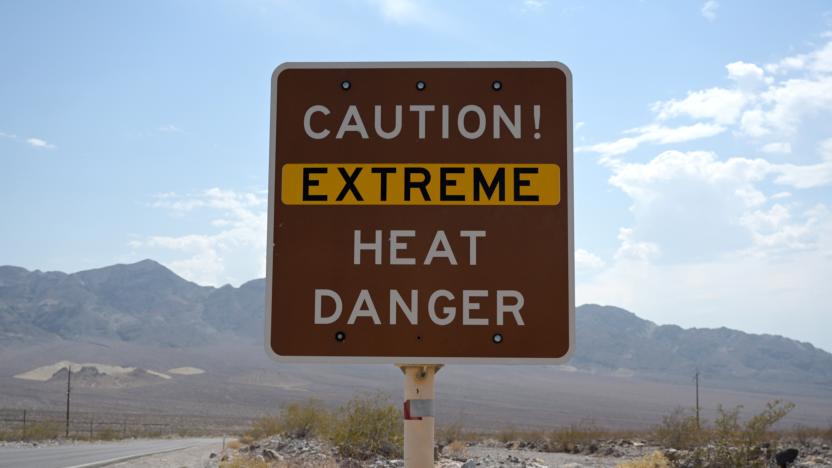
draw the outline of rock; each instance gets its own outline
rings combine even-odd
[[[262,452],[262,457],[267,460],[280,460],[283,458],[279,453],[274,450],[270,449],[264,449]]]
[[[778,466],[782,468],[786,468],[796,460],[799,454],[798,449],[790,448],[783,451],[779,452],[775,455],[775,461]]]
[[[479,464],[472,459],[470,459],[466,461],[460,468],[474,468]]]
[[[217,454],[213,452],[211,452],[209,456],[209,459],[213,459],[217,457]]]

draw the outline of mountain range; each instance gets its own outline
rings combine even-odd
[[[207,287],[187,281],[154,260],[144,260],[137,263],[116,265],[74,273],[30,271],[20,267],[0,266],[0,349],[19,343],[31,344],[42,340],[59,339],[67,341],[97,339],[168,348],[198,347],[229,338],[262,342],[265,287],[265,279],[255,279],[239,286]],[[714,379],[827,385],[832,384],[832,354],[806,343],[775,335],[757,335],[729,329],[686,329],[673,325],[658,325],[617,307],[588,304],[576,309],[576,349],[568,366],[585,371],[621,375],[637,375],[655,378],[689,378],[697,370],[704,376]]]

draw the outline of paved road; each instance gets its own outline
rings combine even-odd
[[[94,443],[81,443],[56,446],[18,448],[14,447],[0,447],[0,468],[62,468],[86,466],[106,466],[108,462],[113,463],[131,457],[135,457],[168,451],[179,450],[199,445],[210,446],[215,446],[217,452],[221,448],[222,439],[203,439],[140,440]]]

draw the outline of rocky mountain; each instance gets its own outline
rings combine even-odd
[[[702,376],[738,380],[755,380],[768,382],[832,384],[832,354],[806,343],[779,336],[752,334],[722,327],[715,329],[697,328],[685,329],[675,325],[657,325],[621,308],[589,304],[578,307],[576,313],[576,350],[570,364],[580,368],[599,369],[626,373],[685,376],[688,380],[698,368]]]
[[[153,260],[145,260],[134,264],[112,266],[70,274],[55,272],[28,271],[20,267],[0,266],[0,342],[57,336],[64,339],[103,338],[176,347],[184,347],[202,344],[228,333],[244,336],[258,336],[262,331],[263,307],[265,285],[262,279],[249,282],[238,288],[227,286],[219,288],[201,286],[185,280]]]
[[[262,339],[265,282],[261,279],[251,281],[236,288],[227,285],[219,288],[201,286],[185,280],[157,262],[146,260],[133,264],[112,266],[70,274],[35,271],[9,266],[0,267],[0,346],[57,337],[65,340],[102,339],[158,346],[184,348],[208,344],[224,337],[232,336],[258,342]],[[690,377],[696,369],[711,378],[832,384],[832,355],[809,344],[778,336],[750,334],[730,329],[685,329],[672,325],[657,325],[620,308],[595,305],[582,305],[576,311],[576,351],[570,365],[585,371],[616,374]]]

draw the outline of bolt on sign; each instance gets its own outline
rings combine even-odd
[[[531,363],[565,361],[574,337],[574,296],[571,73],[563,64],[552,62],[447,62],[443,63],[286,63],[277,68],[272,77],[269,218],[267,263],[266,340],[268,352],[279,359],[345,362],[439,363],[460,362]]]

